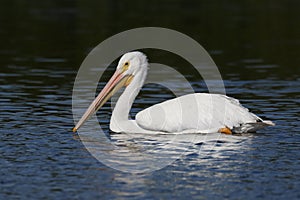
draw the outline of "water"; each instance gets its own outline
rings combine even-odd
[[[215,199],[219,198],[242,199],[264,198],[273,199],[295,199],[300,198],[299,148],[300,144],[299,125],[299,91],[300,87],[299,76],[300,31],[298,10],[299,1],[291,1],[266,3],[248,1],[226,4],[219,1],[196,2],[176,1],[159,3],[160,6],[139,1],[129,3],[106,1],[92,1],[86,2],[62,0],[58,1],[45,1],[37,3],[12,1],[2,5],[0,9],[1,38],[0,57],[0,121],[0,153],[0,199],[34,198],[57,199],[165,199],[170,198]],[[194,38],[208,50],[218,66],[223,77],[228,95],[237,98],[253,112],[276,123],[275,127],[262,130],[255,134],[246,134],[238,136],[225,136],[213,149],[205,148],[209,143],[197,142],[189,143],[189,148],[171,164],[160,170],[149,173],[129,174],[112,169],[97,161],[85,148],[77,136],[69,131],[73,126],[71,103],[73,83],[80,64],[89,51],[106,38],[123,30],[142,26],[162,26],[180,31]],[[200,92],[206,90],[199,77],[195,78],[185,62],[174,55],[159,51],[146,50],[151,60],[173,66],[188,77],[196,90]],[[165,88],[150,84],[146,86],[135,103],[132,114],[152,104],[175,96]],[[128,139],[126,135],[110,134],[110,139],[118,145],[121,151],[128,147],[132,147],[127,158],[136,161],[135,153],[140,153],[139,142],[148,143],[152,149],[159,144],[153,138],[139,137],[134,141]],[[109,117],[111,113],[107,103],[97,115],[107,135]],[[178,141],[172,152],[172,156],[182,153],[180,149],[186,143]],[[105,81],[112,72],[111,67],[100,81]],[[163,95],[157,95],[158,91],[163,91]]]

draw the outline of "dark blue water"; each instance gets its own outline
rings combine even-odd
[[[78,1],[44,1],[37,4],[28,2],[11,1],[0,8],[0,38],[1,42],[0,53],[0,142],[0,199],[162,199],[217,199],[221,198],[238,199],[300,199],[300,170],[299,99],[300,79],[299,72],[300,34],[298,9],[299,1],[287,1],[279,3],[261,3],[249,1],[227,4],[218,1],[200,2],[173,1],[150,5],[146,2],[136,1],[129,4],[121,2],[99,1],[84,2]],[[207,49],[218,66],[225,83],[227,94],[238,99],[253,112],[276,123],[276,127],[271,127],[252,134],[229,136],[217,142],[213,149],[205,149],[206,142],[191,142],[187,151],[181,152],[180,147],[185,147],[185,143],[178,140],[170,156],[176,157],[175,161],[162,169],[148,173],[133,174],[121,172],[106,166],[93,157],[85,148],[77,134],[70,131],[73,126],[72,105],[72,95],[73,83],[78,69],[83,59],[91,49],[106,38],[123,30],[142,26],[162,26],[180,31],[194,38]],[[146,50],[151,60],[173,66],[190,78],[195,88],[200,92],[205,90],[199,76],[193,79],[193,72],[186,68],[184,62],[176,57],[165,52]],[[161,87],[153,85],[146,85],[134,105],[133,114],[147,106],[174,97],[172,93]],[[110,139],[123,151],[125,147],[132,147],[128,154],[128,159],[134,162],[140,150],[136,145],[152,141],[152,148],[160,144],[147,138],[128,139],[125,135],[111,134]],[[107,134],[110,114],[109,103],[98,114],[98,119]],[[109,69],[101,81],[105,82],[112,71]]]

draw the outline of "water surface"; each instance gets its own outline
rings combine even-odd
[[[154,3],[139,1],[128,3],[116,1],[91,1],[87,2],[63,0],[58,1],[24,2],[14,0],[2,5],[0,9],[0,41],[0,97],[0,135],[1,143],[0,198],[77,199],[142,199],[190,198],[195,199],[227,198],[232,199],[295,199],[300,198],[300,172],[299,98],[300,80],[299,73],[300,33],[298,8],[300,2],[290,0],[283,2],[257,2],[249,1],[230,3],[215,1],[167,1]],[[227,136],[217,142],[214,148],[205,148],[209,143],[200,141],[188,143],[188,149],[181,152],[186,143],[178,141],[168,155],[178,158],[163,169],[150,173],[128,174],[109,168],[94,158],[85,148],[76,134],[70,133],[73,124],[71,95],[76,73],[83,59],[92,48],[108,37],[121,31],[142,26],[160,26],[180,31],[192,37],[205,47],[217,64],[224,80],[227,94],[240,100],[242,104],[261,117],[274,121],[276,126],[251,134],[236,136]],[[149,152],[158,145],[157,140],[146,137],[137,137],[134,141],[123,135],[110,133],[108,127],[111,111],[108,103],[97,114],[101,125],[112,141],[123,151],[125,147],[131,147],[126,159],[137,161],[140,157],[132,156],[140,153],[139,144],[147,144]],[[207,91],[201,77],[196,76],[185,61],[167,52],[151,50],[145,50],[151,61],[166,64],[175,68],[188,77],[197,92]],[[135,102],[132,115],[146,107],[173,97],[172,93],[165,88],[154,84],[147,84]],[[113,71],[113,64],[100,80],[99,87],[103,86]]]

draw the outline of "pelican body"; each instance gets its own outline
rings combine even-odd
[[[107,84],[91,104],[73,129],[74,132],[78,130],[90,116],[100,109],[107,100],[117,91],[122,87],[126,87],[124,91],[119,98],[112,113],[110,124],[110,129],[114,132],[137,133],[214,133],[219,132],[229,134],[234,133],[254,132],[261,128],[274,125],[271,121],[265,121],[260,118],[241,105],[238,100],[221,94],[195,93],[182,96],[154,105],[137,113],[135,120],[129,119],[129,113],[134,100],[143,86],[147,75],[148,67],[147,57],[142,52],[130,52],[123,55],[120,60],[114,74]]]

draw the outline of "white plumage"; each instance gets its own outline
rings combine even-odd
[[[251,113],[245,108],[241,106],[237,100],[223,95],[215,94],[196,93],[183,96],[152,106],[140,112],[136,116],[136,121],[138,125],[144,129],[148,130],[166,132],[198,132],[207,133],[218,132],[219,128],[226,127],[232,129],[246,123],[255,123],[258,121],[262,121],[258,117]]]

